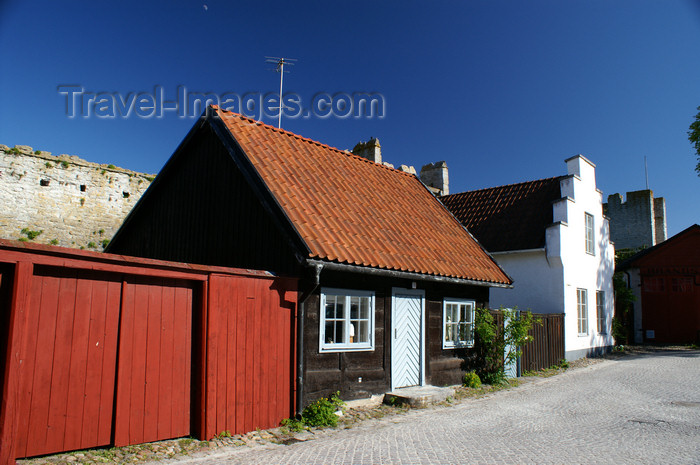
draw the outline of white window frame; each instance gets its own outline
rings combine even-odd
[[[577,328],[579,336],[588,336],[588,294],[587,289],[577,288]]]
[[[475,312],[475,300],[449,298],[445,298],[443,301],[442,349],[470,348],[474,346]],[[467,305],[471,320],[472,321],[448,321],[448,312],[447,314],[448,305]],[[459,326],[465,324],[471,326],[471,339],[462,341],[446,340],[446,337],[448,333],[448,325],[452,326],[452,330],[459,334]]]
[[[594,216],[588,213],[584,213],[585,241],[585,250],[587,254],[595,255],[595,221]]]
[[[319,351],[323,353],[336,352],[365,351],[373,351],[375,347],[375,339],[374,335],[375,323],[375,293],[371,291],[355,290],[332,288],[322,288],[320,297],[319,318]],[[344,327],[343,341],[330,343],[325,341],[326,317],[326,300],[328,295],[344,297],[343,315]],[[369,298],[368,337],[368,342],[350,342],[351,332],[351,326],[350,301],[352,297],[358,297]]]
[[[596,293],[597,330],[599,334],[607,334],[606,324],[605,301],[605,292],[600,290],[599,289]]]

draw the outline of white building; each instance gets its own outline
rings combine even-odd
[[[565,357],[571,360],[609,350],[613,343],[611,332],[614,303],[613,293],[614,249],[610,236],[608,219],[603,216],[602,192],[596,187],[595,165],[580,154],[566,160],[568,175],[456,194],[441,197],[442,201],[492,255],[498,263],[514,280],[514,289],[492,289],[490,301],[492,307],[515,307],[535,313],[565,313]]]

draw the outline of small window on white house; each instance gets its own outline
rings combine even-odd
[[[588,213],[585,213],[585,247],[586,253],[590,254],[595,255],[594,229],[594,216]]]
[[[578,333],[580,335],[588,335],[588,308],[587,289],[577,289],[577,311]]]
[[[597,291],[596,296],[596,303],[597,325],[597,332],[600,334],[607,334],[606,326],[605,303],[605,291]]]
[[[474,301],[457,299],[445,299],[443,303],[443,349],[466,347],[473,347],[474,343],[474,331],[475,305]]]
[[[322,289],[320,311],[320,329],[319,346],[321,352],[362,351],[374,349],[374,314],[375,310],[374,293],[370,291],[361,291],[338,289]]]

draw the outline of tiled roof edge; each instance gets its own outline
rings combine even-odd
[[[443,196],[443,198],[450,197],[454,197],[458,196],[462,194],[468,194],[498,189],[500,189],[539,182],[552,182],[556,180],[561,180],[565,178],[570,177],[570,175],[562,175],[548,178],[539,179],[497,186],[495,186],[456,193]]]
[[[389,167],[384,164],[379,164],[351,152],[339,149],[307,137],[302,136],[287,130],[275,127],[248,117],[238,113],[222,109],[215,105],[211,105],[212,108],[219,112],[227,113],[253,124],[264,127],[264,129],[293,137],[303,142],[315,145],[349,157],[359,161],[367,163],[398,173],[409,176],[415,177],[413,174]]]

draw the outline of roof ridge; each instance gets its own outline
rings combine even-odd
[[[478,192],[517,186],[521,185],[534,183],[538,182],[558,180],[570,176],[568,175],[561,175],[552,177],[539,179],[508,184],[503,185],[471,190],[450,194],[444,196],[442,197],[447,197],[458,196],[464,194],[468,194]]]
[[[319,146],[360,161],[367,163],[395,172],[410,176],[414,176],[413,174],[388,166],[383,163],[379,164],[361,156],[357,155],[350,151],[337,148],[310,138],[305,137],[290,131],[280,128],[275,127],[264,122],[253,119],[242,114],[220,108],[218,105],[211,105],[211,108],[221,112],[228,113],[248,122],[262,127],[267,130],[293,137],[303,142]]]

